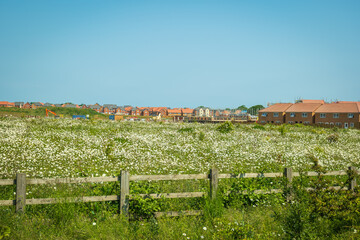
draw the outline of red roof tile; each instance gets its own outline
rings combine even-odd
[[[284,112],[313,112],[317,109],[323,104],[320,103],[296,103],[292,105]]]
[[[291,103],[277,103],[259,111],[260,112],[284,112],[292,105],[294,104]]]
[[[10,102],[6,101],[0,101],[0,105],[8,105],[15,106],[15,103]]]
[[[360,113],[360,108],[359,110],[360,104],[357,102],[337,102],[335,103],[325,104],[319,107],[315,112],[318,113]]]
[[[318,103],[323,104],[326,102],[323,100],[308,100],[304,99],[306,100],[301,100],[302,103]]]
[[[168,109],[168,111],[167,109],[168,113],[172,113],[177,114],[175,113],[181,114],[181,112],[182,114],[181,109]]]
[[[193,113],[193,109],[187,108],[183,109],[182,108],[182,112],[186,114],[188,114]]]

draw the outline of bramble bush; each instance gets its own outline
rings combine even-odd
[[[218,129],[216,130],[222,133],[228,133],[234,130],[234,127],[232,123],[227,121],[228,122],[223,123],[215,129]]]

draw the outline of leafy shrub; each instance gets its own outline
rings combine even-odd
[[[154,212],[156,212],[160,211],[163,199],[157,200],[159,199],[147,198],[143,198],[139,196],[136,196],[135,198],[130,201],[129,208],[129,212],[137,219],[147,219],[151,218],[154,214]]]
[[[223,123],[219,126],[217,127],[217,131],[221,132],[222,133],[228,133],[234,130],[234,127],[232,123],[227,121],[228,122]]]
[[[334,143],[338,141],[339,139],[339,134],[337,133],[336,133],[329,135],[327,138],[327,139],[329,142],[330,143]]]
[[[278,129],[281,135],[285,135],[286,131],[287,131],[286,126],[287,125],[280,125]]]
[[[199,140],[202,141],[205,139],[205,134],[202,132],[200,132],[199,135]]]
[[[307,191],[304,184],[301,183],[305,177],[301,176],[299,180],[293,181],[291,190],[292,196],[291,202],[288,203],[280,214],[275,214],[283,228],[287,239],[320,239],[325,237],[331,238],[343,233],[351,229],[356,229],[360,222],[360,213],[358,209],[360,208],[360,194],[356,188],[355,191],[349,191],[330,189],[331,183],[322,175],[326,172],[315,156],[309,156],[314,165],[312,167],[318,174],[317,178],[309,180],[311,190]],[[348,184],[352,179],[356,178],[356,173],[352,171],[348,180],[344,184]]]
[[[265,127],[261,125],[260,125],[257,124],[253,126],[253,129],[265,130]]]
[[[194,129],[190,127],[185,127],[187,128],[182,128],[177,131],[180,132],[188,132],[192,133],[194,130]]]

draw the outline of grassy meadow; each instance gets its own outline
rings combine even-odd
[[[327,129],[301,125],[285,126],[248,124],[227,125],[188,123],[136,122],[122,122],[101,120],[0,118],[0,179],[14,178],[17,172],[23,172],[30,178],[65,177],[118,176],[121,170],[127,170],[132,174],[208,173],[210,168],[218,168],[220,173],[269,172],[282,172],[285,167],[292,167],[294,171],[314,171],[314,163],[321,171],[344,170],[349,166],[360,167],[360,131],[355,129]],[[360,197],[356,194],[341,194],[337,192],[328,192],[324,195],[304,192],[303,187],[313,186],[322,191],[318,186],[347,185],[347,177],[319,178],[301,178],[294,182],[295,197],[289,205],[281,194],[263,196],[252,194],[244,196],[235,193],[245,190],[280,188],[286,185],[283,179],[234,179],[219,180],[219,200],[211,201],[206,197],[194,199],[136,199],[130,202],[131,221],[118,216],[118,203],[112,202],[28,206],[24,215],[14,214],[14,207],[0,207],[0,238],[9,239],[217,239],[313,239],[325,237],[332,239],[357,239],[360,222]],[[119,193],[119,183],[82,184],[47,186],[28,185],[27,198],[40,198],[74,196],[109,195]],[[143,182],[130,182],[130,193],[151,193],[197,191],[208,191],[207,181],[181,181]],[[205,212],[204,216],[154,219],[151,213],[159,211],[186,210],[201,209]],[[0,200],[14,199],[15,187],[3,185],[0,189]],[[352,212],[346,212],[338,203],[346,204]],[[333,211],[330,206],[338,206]]]

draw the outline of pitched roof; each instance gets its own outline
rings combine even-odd
[[[360,104],[357,102],[334,102],[336,103],[324,104],[318,108],[315,112],[316,113],[360,113]]]
[[[43,106],[44,104],[40,102],[35,102],[31,103],[34,104],[36,106]]]
[[[10,102],[6,101],[0,101],[0,104],[3,105],[10,105],[15,106],[15,103]]]
[[[259,111],[260,112],[284,112],[293,104],[291,103],[277,103]]]
[[[181,114],[181,112],[182,114],[181,109],[168,109],[168,111],[167,109],[168,113],[172,113],[176,114],[177,113]]]
[[[188,108],[184,108],[183,110],[182,108],[182,112],[186,114],[190,114],[191,113],[192,114],[193,113],[193,109]]]
[[[304,99],[300,101],[303,103],[318,103],[323,104],[326,102],[323,100],[310,100]]]
[[[323,104],[319,103],[303,103],[299,102],[301,103],[296,103],[290,106],[285,112],[313,112]]]

